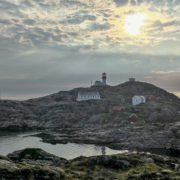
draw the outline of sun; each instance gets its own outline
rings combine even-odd
[[[146,18],[147,20],[147,15],[144,13],[136,13],[138,14],[129,15],[126,17],[125,22],[125,28],[126,32],[130,34],[131,35],[135,36],[135,35],[139,34],[140,30],[141,27],[145,24],[144,21]]]

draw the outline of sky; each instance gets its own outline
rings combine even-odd
[[[134,77],[140,81],[145,81],[156,85],[180,96],[180,0],[0,0],[0,93],[1,99],[25,99],[42,96],[64,90],[68,90],[77,87],[85,87],[90,86],[92,82],[101,78],[101,73],[106,71],[108,84],[112,85],[116,85],[127,81],[129,77]]]

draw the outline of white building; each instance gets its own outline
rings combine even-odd
[[[132,105],[134,106],[144,103],[146,103],[146,97],[144,96],[133,96],[132,101]]]
[[[101,81],[95,81],[94,86],[102,86],[103,85]]]
[[[91,92],[85,91],[81,92],[78,92],[77,99],[75,100],[80,101],[95,100],[100,100],[101,98],[99,92],[95,91],[92,92],[91,90]]]

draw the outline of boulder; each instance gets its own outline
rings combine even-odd
[[[66,162],[66,160],[62,158],[60,158],[54,155],[50,154],[46,152],[41,149],[35,148],[27,148],[22,150],[16,151],[7,155],[8,158],[15,162],[19,162],[25,160],[40,161],[44,162],[43,161],[49,164],[51,164],[55,166],[57,166],[61,165],[61,164]]]

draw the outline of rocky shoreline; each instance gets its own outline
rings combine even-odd
[[[92,127],[86,128],[66,128],[42,131],[41,133],[34,135],[41,138],[43,142],[54,144],[78,143],[83,144],[93,144],[102,146],[106,146],[113,149],[120,150],[143,150],[157,149],[161,149],[165,152],[169,152],[169,154],[179,155],[180,149],[180,137],[177,132],[179,132],[180,126],[180,122],[174,123],[169,123],[165,125],[161,124],[150,124],[146,125],[139,123],[132,124],[128,123],[123,126],[122,125],[113,127],[113,126],[104,127],[96,128]]]
[[[16,151],[6,156],[8,157],[0,156],[0,179],[7,180],[58,180],[62,179],[73,180],[104,180],[158,180],[156,179],[163,180],[167,179],[170,180],[180,180],[180,159],[166,156],[162,156],[148,153],[127,153],[107,156],[107,155],[102,156],[84,157],[79,157],[72,160],[67,160],[48,153],[40,149],[30,148]]]

